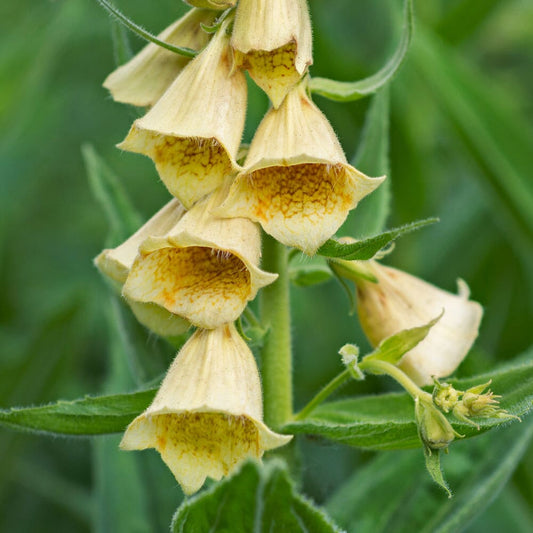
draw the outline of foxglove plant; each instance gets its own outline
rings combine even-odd
[[[115,430],[124,431],[121,450],[156,449],[187,496],[201,490],[208,477],[216,483],[204,494],[230,497],[250,470],[264,489],[279,474],[289,501],[313,514],[306,531],[337,531],[331,520],[295,493],[285,469],[298,476],[299,436],[309,434],[377,450],[422,446],[430,476],[451,494],[440,470],[440,453],[454,441],[522,416],[531,407],[519,403],[499,407],[500,391],[490,392],[486,379],[466,385],[438,381],[453,374],[470,351],[478,335],[483,309],[470,295],[466,282],[459,281],[459,295],[448,293],[415,276],[382,264],[398,237],[435,221],[421,221],[356,241],[343,225],[361,200],[386,186],[386,176],[369,177],[349,163],[330,122],[313,100],[313,92],[339,100],[355,100],[369,94],[386,95],[386,86],[403,61],[412,30],[412,1],[405,0],[406,23],[400,51],[376,76],[352,84],[314,78],[308,70],[313,63],[311,21],[307,0],[187,0],[192,9],[156,37],[141,31],[152,42],[107,77],[104,84],[115,101],[148,109],[134,122],[118,148],[149,157],[172,198],[130,237],[116,247],[104,249],[93,262],[123,299],[141,324],[177,345],[179,351],[156,392],[133,392],[129,398],[142,399]],[[362,357],[358,346],[348,343],[339,350],[344,370],[321,389],[297,414],[293,411],[290,285],[308,267],[306,285],[334,277],[347,289],[372,350]],[[325,400],[347,382],[364,380],[367,375],[390,377],[406,392],[387,396],[390,412],[380,411],[381,421],[364,422],[373,413],[343,412],[341,406]],[[248,145],[242,143],[248,96],[247,75],[268,97],[270,105]],[[175,517],[175,531],[190,509],[202,505],[202,495],[188,501]],[[138,28],[106,0],[97,0],[130,29]],[[389,421],[402,404],[409,409],[402,423]],[[278,458],[261,465],[265,451]],[[309,336],[320,335],[321,324],[309,329]],[[269,498],[264,490],[256,498]]]

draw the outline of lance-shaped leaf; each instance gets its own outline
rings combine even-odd
[[[349,82],[337,81],[325,78],[313,78],[310,83],[311,92],[318,94],[331,100],[342,101],[351,101],[359,99],[372,94],[389,82],[398,71],[405,57],[409,47],[413,30],[413,9],[412,0],[405,0],[405,21],[401,39],[395,52],[386,64],[377,72],[372,76],[353,82]]]
[[[230,531],[234,533],[248,533],[252,531],[273,531],[327,533],[341,533],[339,529],[323,511],[314,506],[312,502],[297,492],[283,463],[279,461],[272,461],[264,466],[251,462],[245,463],[239,472],[208,490],[184,502],[178,509],[173,519],[171,530],[175,533],[184,533],[188,531]]]

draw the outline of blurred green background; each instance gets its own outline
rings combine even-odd
[[[5,0],[0,6],[0,246],[0,409],[130,389],[161,374],[175,353],[172,346],[139,328],[111,295],[91,262],[106,242],[109,225],[89,186],[80,147],[90,142],[117,176],[143,218],[147,218],[169,198],[149,159],[119,151],[113,146],[124,137],[137,111],[113,101],[100,84],[115,65],[109,17],[92,0]],[[412,48],[391,89],[390,152],[392,199],[389,227],[430,216],[440,216],[441,223],[400,240],[388,262],[454,292],[457,276],[467,280],[474,298],[486,308],[477,347],[458,372],[467,375],[513,357],[530,346],[533,311],[533,181],[531,177],[533,64],[533,4],[524,0],[426,0],[416,2],[416,31]],[[0,431],[0,531],[165,531],[181,498],[179,487],[154,452],[123,454],[116,449],[117,438],[62,440]],[[345,80],[358,79],[376,71],[392,51],[400,33],[399,3],[392,0],[310,0],[316,60],[310,74]],[[337,349],[348,341],[367,347],[340,287],[334,281],[307,289],[294,287],[295,400],[298,407],[341,369]],[[320,503],[371,454],[306,440],[303,485],[305,492]],[[315,97],[338,133],[349,159],[356,153],[370,99],[341,104]],[[510,500],[530,517],[533,503],[532,458],[521,465],[490,516],[471,524],[471,531],[496,531]],[[115,2],[135,20],[156,33],[187,9],[176,0]],[[119,314],[127,325],[136,372],[125,371],[119,332],[108,328]],[[252,86],[245,140],[249,140],[267,106],[266,98]],[[388,390],[388,380],[371,380],[343,389],[343,394]],[[347,226],[354,237],[364,234],[366,230],[354,215]],[[132,36],[131,46],[136,51],[144,44]]]

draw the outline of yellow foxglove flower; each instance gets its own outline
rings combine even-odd
[[[252,141],[243,171],[237,176],[220,210],[221,216],[243,216],[260,223],[265,231],[284,244],[298,248],[311,255],[337,230],[360,199],[374,190],[385,178],[369,178],[347,163],[343,150],[329,122],[308,96],[303,83],[290,92],[278,110],[270,109],[259,126]]]
[[[103,86],[110,91],[115,101],[131,104],[137,106],[153,106],[186,65],[190,62],[189,58],[183,56],[165,49],[151,42],[129,61],[112,72],[105,80]],[[197,50],[202,48],[209,42],[209,35],[201,28],[200,23],[208,24],[212,23],[216,14],[211,10],[192,9],[183,17],[164,30],[157,38],[175,46],[185,47]]]
[[[187,4],[201,8],[206,8],[214,10],[222,10],[233,7],[237,2],[237,0],[184,0]]]
[[[114,249],[105,249],[94,260],[96,267],[113,282],[117,288],[121,290],[137,255],[140,244],[149,237],[165,234],[179,221],[185,212],[178,200],[173,199],[156,214],[134,234],[123,243]],[[175,336],[183,333],[190,327],[190,323],[178,316],[171,313],[157,304],[138,302],[127,300],[128,303],[139,322],[159,335],[168,336]]]
[[[231,40],[236,66],[248,70],[252,78],[268,95],[276,108],[280,105],[288,92],[303,76],[308,66],[312,64],[312,41],[310,17],[306,0],[240,0],[237,7],[236,17]]]
[[[221,184],[225,176],[239,170],[235,158],[239,147],[245,119],[247,89],[245,76],[239,70],[231,74],[231,53],[226,28],[230,20],[226,20],[205,49],[186,66],[174,82],[146,115],[135,121],[126,138],[118,147],[130,151],[144,154],[153,159],[161,178],[172,195],[176,197],[188,208],[198,200],[214,190]]]
[[[368,270],[377,280],[377,284],[362,278],[356,278],[358,313],[363,330],[372,344],[376,345],[384,339],[403,330],[422,325],[439,315],[444,310],[443,316],[432,328],[425,339],[403,356],[398,366],[420,386],[432,383],[432,377],[444,377],[449,375],[457,368],[468,352],[477,337],[482,314],[482,307],[476,302],[469,300],[469,289],[463,281],[459,280],[459,294],[455,295],[442,290],[420,279],[399,270],[381,265],[374,261],[369,261],[364,263]]]
[[[148,239],[140,246],[140,253],[132,267],[123,289],[123,294],[131,301],[158,304],[172,313],[182,316],[197,326],[209,329],[237,319],[249,300],[253,299],[260,288],[273,282],[278,276],[258,269],[261,246],[259,228],[250,220],[241,218],[219,219],[211,213],[217,204],[218,193],[196,203],[171,230],[161,237]]]
[[[146,411],[136,418],[127,429],[120,445],[122,449],[131,450],[151,448],[157,449],[185,492],[190,494],[201,488],[207,476],[216,480],[231,472],[247,457],[261,458],[264,451],[285,445],[293,437],[274,433],[262,422],[262,404],[260,380],[253,354],[231,323],[213,330],[197,330],[184,346],[171,366],[153,402]]]

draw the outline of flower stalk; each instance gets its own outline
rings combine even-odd
[[[279,277],[274,283],[262,289],[260,303],[260,319],[264,327],[268,329],[261,355],[261,366],[263,382],[264,406],[264,413],[265,423],[273,428],[279,428],[285,423],[292,418],[292,358],[288,259],[288,252],[285,246],[264,233],[263,238],[263,254],[262,267],[268,271],[277,273]]]

